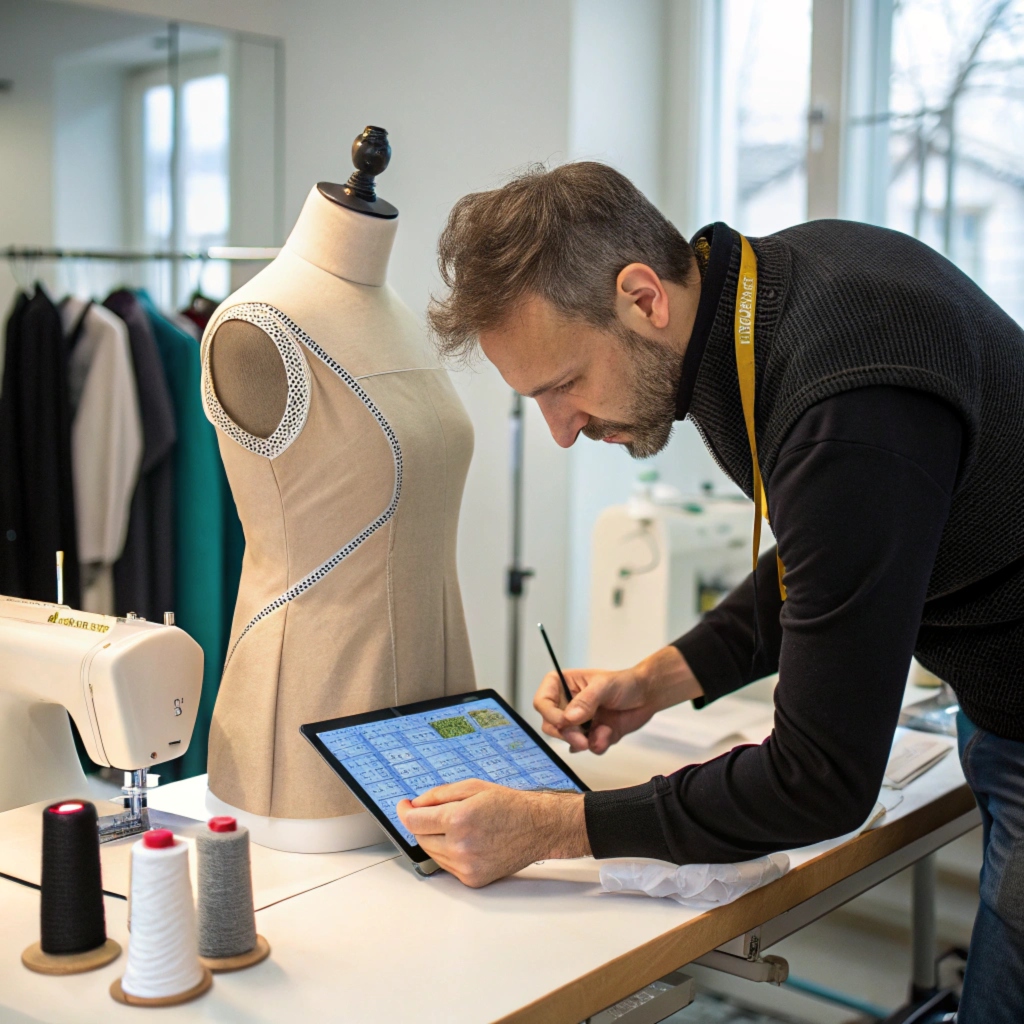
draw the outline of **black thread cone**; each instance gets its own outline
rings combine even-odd
[[[101,945],[106,941],[105,918],[102,891],[96,807],[87,801],[65,801],[48,806],[43,812],[42,870],[41,887],[41,950],[49,954],[65,954],[85,952]]]

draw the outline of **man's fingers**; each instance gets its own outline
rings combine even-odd
[[[590,730],[589,739],[589,749],[596,754],[603,754],[616,740],[615,732],[611,726],[606,724],[599,724]]]
[[[556,738],[566,740],[570,732],[580,734],[580,729],[563,722],[561,727],[557,727],[546,722],[542,722],[541,727],[541,731],[547,735]]]
[[[579,727],[566,726],[558,735],[569,744],[571,752],[575,753],[587,750],[590,742]]]
[[[466,799],[490,784],[480,779],[467,779],[454,783],[435,787],[414,798],[411,803],[415,808],[440,805]]]
[[[563,712],[565,720],[574,725],[581,724],[591,720],[602,703],[608,687],[608,679],[601,679],[592,682],[575,694],[572,700],[567,706]]]
[[[562,734],[560,730],[547,722],[542,722],[541,727],[542,732],[549,736],[560,739],[562,738]]]
[[[494,785],[479,779],[467,779],[451,784],[440,786],[425,792],[411,801],[402,799],[397,805],[396,810],[404,825],[415,835],[441,835],[450,831],[454,806]]]
[[[593,743],[583,732],[579,726],[574,726],[564,722],[560,728],[543,721],[541,728],[546,735],[563,740],[569,744],[571,753],[579,752],[593,747]]]
[[[396,805],[396,810],[400,819],[408,830],[418,837],[428,835],[442,835],[448,831],[448,809],[446,805],[416,808],[407,800],[402,800]]]
[[[419,840],[421,848],[441,867],[447,869],[450,862],[449,851],[449,841],[445,835],[425,834]]]
[[[445,835],[427,835],[418,838],[421,847],[440,868],[459,877],[457,871],[453,869],[455,865],[449,847],[450,845]]]
[[[420,844],[423,849],[440,868],[451,874],[464,884],[473,887],[478,887],[491,879],[485,877],[480,880],[474,873],[471,864],[467,861],[466,857],[455,852],[446,836],[429,836],[422,839]]]
[[[535,694],[533,703],[535,708],[544,720],[557,728],[563,724],[563,705],[564,697],[561,690],[560,680],[555,672],[549,672],[542,681]]]
[[[596,718],[590,728],[589,734],[585,735],[580,727],[564,722],[560,728],[554,726],[546,722],[542,723],[541,729],[546,735],[563,740],[568,744],[572,753],[588,750],[596,754],[602,754],[621,738],[623,730],[615,724],[609,724]],[[609,715],[614,723],[617,719],[617,714],[613,712]],[[600,715],[608,715],[609,713],[600,710]]]

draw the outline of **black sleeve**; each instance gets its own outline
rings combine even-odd
[[[682,653],[704,691],[704,696],[693,701],[698,708],[753,681],[778,671],[782,634],[780,617],[782,602],[778,579],[776,548],[772,548],[758,559],[756,588],[753,573],[703,618],[699,624],[672,644]],[[755,593],[760,644],[755,633]]]
[[[804,414],[787,438],[767,486],[789,594],[782,606],[774,732],[763,744],[739,746],[722,756],[633,788],[585,794],[585,811],[590,844],[595,857],[648,856],[678,863],[737,861],[842,835],[862,824],[877,797],[894,732],[929,580],[959,467],[962,427],[954,411],[936,398],[903,389],[876,387],[849,392],[824,401]],[[741,618],[753,600],[739,595],[701,632],[701,644],[680,641],[684,651],[711,652],[694,672],[707,671],[726,688],[747,676],[742,660],[752,648]],[[758,580],[759,597],[771,589]],[[712,681],[711,694],[726,691]],[[767,557],[762,568],[771,581]]]

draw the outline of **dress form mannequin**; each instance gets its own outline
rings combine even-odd
[[[298,732],[303,723],[474,689],[475,683],[455,564],[459,505],[472,450],[472,426],[446,374],[427,345],[419,322],[384,283],[398,212],[374,195],[371,176],[385,169],[390,152],[382,129],[367,129],[352,148],[358,171],[345,187],[323,183],[313,188],[278,259],[226,300],[211,319],[203,340],[204,396],[245,533],[246,548],[228,655],[210,734],[208,809],[238,817],[259,844],[307,853],[349,849],[381,841],[380,829]]]

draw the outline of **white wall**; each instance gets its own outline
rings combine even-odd
[[[686,144],[696,123],[685,106],[686,77],[679,65],[679,41],[688,48],[689,14],[686,4],[672,4],[663,0],[574,0],[571,87],[570,158],[599,159],[620,169],[687,235],[694,229],[684,221],[691,214],[677,180],[685,178],[691,155]],[[707,480],[723,492],[732,489],[707,452],[691,424],[680,423],[665,451],[650,460],[634,461],[620,448],[580,439],[570,451],[567,551],[567,663],[579,665],[587,663],[591,533],[601,509],[625,501],[639,472],[655,469],[663,480],[694,495]]]
[[[70,60],[57,62],[54,79],[54,108],[61,113],[54,126],[53,178],[54,242],[60,246],[115,247],[122,245],[124,217],[122,170],[123,162],[119,144],[121,136],[123,81],[123,70],[116,65],[86,63]]]
[[[114,222],[109,217],[90,220],[104,204],[54,211],[55,176],[77,175],[101,182],[110,169],[104,153],[91,148],[72,158],[71,135],[57,141],[53,118],[56,95],[55,63],[68,53],[143,33],[150,24],[148,19],[32,0],[0,0],[0,78],[13,80],[12,90],[0,94],[0,245],[50,245],[54,243],[57,213],[76,233],[72,241],[94,229],[101,234],[94,244],[103,245],[113,238],[106,233]],[[63,101],[76,103],[82,121],[73,129],[80,138],[108,129],[111,115],[103,75],[72,76],[64,80]],[[0,267],[0,309],[5,315],[15,290],[15,281],[7,267]],[[48,277],[50,269],[37,267]]]
[[[667,16],[665,0],[574,0],[570,92],[570,152],[573,159],[596,159],[613,165],[629,177],[644,194],[657,203],[660,194],[661,154],[664,129],[662,118],[665,58],[663,36]]]

